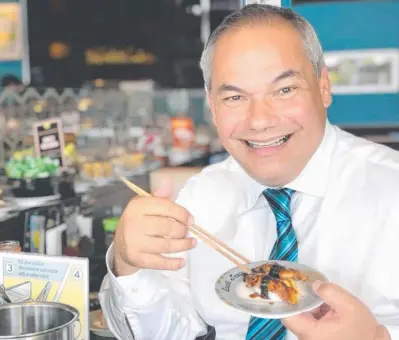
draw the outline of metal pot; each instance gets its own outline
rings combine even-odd
[[[0,305],[0,339],[39,340],[75,340],[74,329],[74,325],[79,316],[79,312],[75,308],[63,304],[47,302],[29,302],[31,303],[10,304]]]

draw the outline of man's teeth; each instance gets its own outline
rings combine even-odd
[[[288,140],[289,136],[290,135],[285,135],[287,136],[280,137],[274,140],[267,142],[263,143],[250,141],[247,141],[247,143],[250,147],[254,148],[258,148],[274,146],[278,146],[282,144]]]

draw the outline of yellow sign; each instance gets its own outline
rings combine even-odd
[[[17,3],[0,3],[0,60],[18,60],[22,59],[22,29],[21,22],[20,5]]]
[[[90,65],[119,64],[119,65],[134,64],[150,65],[156,63],[157,59],[154,54],[145,51],[141,49],[135,49],[131,47],[124,49],[111,48],[103,47],[98,48],[87,49],[85,52],[85,58],[86,64]]]
[[[60,303],[72,306],[77,309],[79,316],[74,325],[75,340],[89,340],[89,310],[88,306],[89,296],[89,281],[88,260],[84,258],[66,257],[60,257],[44,255],[35,255],[27,253],[4,253],[0,252],[0,283],[4,286],[6,294],[12,303],[19,303],[33,301],[40,301]]]

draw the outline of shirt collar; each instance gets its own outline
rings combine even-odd
[[[323,197],[327,188],[328,176],[328,171],[332,153],[334,148],[336,137],[336,133],[334,128],[327,120],[326,123],[324,136],[318,148],[298,177],[284,187],[316,197]],[[246,202],[244,210],[249,210],[253,208],[258,201],[263,191],[268,188],[255,180],[231,157],[228,162],[228,167],[237,174],[237,183],[243,186],[240,191],[246,194]]]

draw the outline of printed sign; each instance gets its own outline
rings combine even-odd
[[[12,303],[16,303],[34,301],[52,302],[65,304],[73,307],[77,309],[79,313],[79,317],[75,324],[75,340],[89,340],[89,310],[88,306],[89,296],[89,283],[88,260],[84,258],[65,257],[60,257],[22,253],[4,253],[0,252],[0,283],[4,286],[6,295]],[[0,299],[0,304],[5,302]]]
[[[61,168],[65,165],[64,154],[64,137],[63,132],[62,123],[61,119],[55,118],[56,119],[51,119],[37,122],[34,126],[34,130],[33,132],[34,136],[36,153],[37,157],[47,157],[58,160]]]
[[[364,94],[387,93],[399,93],[399,49],[373,49],[367,50],[363,50],[329,51],[325,53],[325,62],[329,72],[332,88],[332,92],[336,94]]]
[[[0,60],[4,61],[7,60],[18,60],[22,59],[23,44],[22,33],[21,15],[20,11],[21,9],[19,3],[0,3]]]
[[[27,12],[27,0],[0,0],[0,78],[8,74],[12,74],[20,78],[24,84],[29,84],[31,79],[28,37]]]

